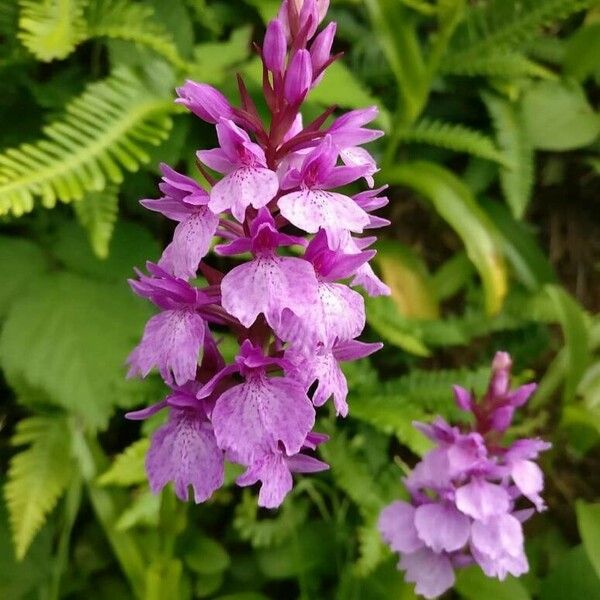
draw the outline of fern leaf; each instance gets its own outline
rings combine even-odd
[[[128,486],[146,482],[146,476],[144,464],[146,454],[149,448],[149,438],[143,438],[133,443],[117,456],[110,468],[98,478],[98,483],[103,486],[110,485]]]
[[[459,124],[453,124],[435,120],[423,119],[410,128],[400,131],[399,139],[405,143],[424,143],[471,154],[479,157],[506,165],[507,161],[503,154],[499,151],[491,139],[478,131],[469,128]]]
[[[522,218],[530,199],[534,181],[534,152],[519,111],[515,105],[495,95],[485,94],[483,98],[496,129],[498,142],[506,156],[511,159],[512,169],[500,168],[500,181],[503,193],[513,215],[518,219]]]
[[[369,519],[368,522],[357,529],[358,538],[359,557],[355,564],[356,571],[359,576],[363,577],[367,576],[373,572],[381,562],[386,555],[381,536],[377,528],[376,519]]]
[[[469,9],[463,22],[456,32],[446,59],[452,63],[468,62],[502,49],[514,49],[538,34],[542,27],[562,19],[593,4],[595,0],[488,0],[490,1],[473,6]]]
[[[172,123],[169,113],[172,109],[171,103],[153,94],[129,70],[119,69],[106,80],[90,84],[84,93],[67,106],[65,117],[44,128],[45,138],[31,144],[24,144],[0,154],[0,215],[10,212],[18,216],[33,209],[35,197],[40,197],[44,206],[51,207],[59,200],[65,202],[82,199],[87,191],[102,191],[109,181],[120,183],[123,179],[123,168],[133,172],[149,159],[148,146],[157,145],[168,136]]]
[[[441,64],[441,71],[448,74],[470,76],[503,77],[510,78],[528,76],[543,78],[555,78],[554,73],[526,57],[521,53],[501,50],[489,52],[485,54],[472,56],[467,60],[450,56]]]
[[[19,21],[20,30],[19,37],[26,48],[40,60],[45,61],[51,61],[55,59],[62,59],[69,55],[80,41],[85,37],[85,21],[83,16],[84,0],[20,0],[21,11]]]
[[[17,559],[23,559],[34,537],[43,525],[47,515],[54,507],[66,488],[73,474],[73,463],[71,458],[70,439],[65,433],[67,424],[65,417],[33,417],[21,421],[12,440],[13,445],[29,444],[28,448],[15,455],[11,461],[4,490],[10,518]]]
[[[73,203],[73,207],[78,220],[82,226],[86,229],[91,247],[97,257],[104,259],[108,256],[110,243],[118,213],[118,193],[115,186],[109,185],[105,190],[97,192],[90,192],[82,199]]]
[[[89,37],[105,37],[133,42],[149,48],[166,59],[177,68],[186,69],[188,65],[180,55],[170,34],[155,17],[151,5],[135,4],[127,0],[91,0],[87,16]]]

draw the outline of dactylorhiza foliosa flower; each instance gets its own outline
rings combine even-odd
[[[416,427],[435,443],[435,448],[426,454],[404,481],[411,501],[396,501],[383,510],[379,519],[379,529],[383,538],[400,557],[399,568],[405,572],[406,580],[416,584],[416,592],[427,598],[436,598],[454,585],[456,569],[476,563],[487,576],[503,580],[507,575],[520,576],[528,571],[528,562],[524,550],[523,522],[535,512],[546,509],[540,494],[543,488],[543,473],[534,460],[551,445],[539,439],[518,439],[507,446],[502,443],[502,439],[512,420],[515,409],[523,405],[535,390],[536,384],[524,385],[514,390],[510,388],[511,359],[507,353],[498,352],[493,360],[491,378],[487,392],[479,402],[471,392],[459,387],[453,388],[459,409],[471,413],[473,425],[469,429],[453,427],[440,418],[429,424],[415,423]]]
[[[206,190],[193,179],[162,164],[161,198],[141,201],[142,205],[176,222],[173,238],[157,264],[147,263],[147,271],[129,282],[134,292],[155,304],[159,311],[147,324],[141,341],[128,358],[130,376],[145,376],[156,368],[171,391],[161,403],[127,415],[132,419],[144,419],[163,409],[169,412],[167,422],[154,433],[145,463],[151,489],[156,493],[171,481],[179,498],[187,500],[190,485],[196,502],[204,502],[223,484],[225,460],[246,467],[236,484],[244,487],[260,482],[259,505],[270,508],[279,506],[292,487],[292,473],[313,473],[329,467],[311,454],[327,437],[314,431],[315,409],[332,398],[337,414],[346,416],[348,387],[339,363],[366,357],[382,345],[357,341],[366,323],[363,297],[352,287],[361,286],[372,296],[390,293],[370,267],[374,237],[358,235],[389,223],[371,213],[388,202],[374,186],[375,161],[362,145],[383,135],[381,131],[364,127],[378,115],[375,107],[352,111],[335,118],[333,106],[309,124],[303,124],[300,110],[304,101],[337,57],[330,54],[337,24],[331,23],[316,34],[328,8],[327,0],[284,0],[277,18],[269,23],[261,49],[264,99],[271,116],[265,125],[239,76],[240,107],[233,107],[225,96],[209,85],[188,81],[178,91],[178,102],[215,128],[219,147],[197,151],[198,166],[208,184]],[[217,339],[225,329],[235,336],[240,348],[233,364],[225,364]],[[222,272],[204,262],[215,240],[215,254],[232,258],[230,271]],[[352,196],[335,189],[363,178],[370,189]],[[201,274],[208,285],[195,284]]]

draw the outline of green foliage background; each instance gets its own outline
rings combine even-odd
[[[600,442],[600,202],[600,4],[591,0],[333,0],[330,16],[338,21],[338,48],[346,54],[309,98],[306,118],[333,104],[346,109],[378,103],[387,136],[372,146],[383,167],[377,179],[390,184],[389,227],[380,244],[376,267],[393,291],[392,298],[368,299],[368,338],[387,341],[384,352],[349,369],[351,415],[344,423],[322,410],[319,429],[333,435],[321,451],[332,471],[300,480],[279,512],[258,511],[253,491],[234,488],[235,471],[210,503],[197,507],[176,502],[170,490],[152,497],[145,482],[142,458],[161,416],[142,425],[124,422],[123,411],[159,400],[164,392],[159,380],[125,381],[123,361],[138,339],[151,308],[131,295],[125,282],[133,266],[158,257],[170,234],[170,225],[139,208],[139,198],[156,197],[157,165],[161,160],[194,174],[194,150],[214,145],[213,131],[173,104],[173,88],[187,78],[212,83],[234,98],[234,73],[242,72],[251,91],[259,92],[260,70],[249,41],[260,37],[278,2],[265,0],[0,0],[0,455],[4,493],[0,508],[0,598],[9,600],[213,598],[223,600],[303,599],[373,600],[414,598],[374,528],[382,505],[403,494],[400,477],[428,447],[410,424],[438,413],[457,419],[449,388],[453,382],[482,390],[495,349],[511,351],[518,380],[540,379],[541,386],[510,435],[542,435],[554,445],[544,460],[549,510],[526,524],[531,573],[521,580],[490,581],[474,570],[462,571],[451,597],[467,600],[600,599]]]

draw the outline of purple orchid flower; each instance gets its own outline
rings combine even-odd
[[[540,511],[546,508],[540,495],[543,487],[543,475],[533,459],[551,446],[540,440],[518,440],[506,449],[500,445],[500,437],[510,424],[515,406],[521,406],[534,388],[530,385],[511,390],[510,383],[511,360],[507,353],[498,352],[494,358],[489,388],[479,403],[473,394],[457,386],[454,390],[458,407],[475,415],[475,424],[472,430],[464,432],[438,418],[431,424],[416,424],[419,429],[437,445],[415,467],[405,482],[410,495],[410,502],[395,501],[383,510],[379,519],[379,529],[383,538],[400,557],[399,568],[405,571],[406,580],[416,583],[416,592],[427,598],[436,598],[452,586],[455,580],[454,570],[476,562],[487,576],[503,580],[508,574],[518,576],[528,571],[528,564],[524,549],[522,522],[532,511],[516,510],[516,502],[524,496]],[[494,417],[500,412],[511,415],[508,420]]]

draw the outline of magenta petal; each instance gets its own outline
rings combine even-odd
[[[456,506],[461,512],[478,520],[483,520],[507,512],[510,504],[510,499],[508,493],[504,487],[500,485],[491,483],[479,478],[474,478],[471,482],[457,489],[456,494]]]
[[[274,258],[259,258],[234,268],[221,281],[222,305],[224,309],[239,320],[245,327],[249,327],[260,313],[264,314],[270,326],[277,329],[282,311],[286,308],[296,313],[302,312],[315,301],[316,295],[317,281],[311,264],[301,259],[272,257]]]
[[[172,409],[168,422],[154,433],[146,459],[146,467],[151,490],[156,494],[170,481],[174,482],[177,496],[184,501],[188,501],[188,486],[193,486],[195,503],[205,502],[223,483],[224,475],[224,463],[223,452],[218,448],[211,425],[194,411]]]
[[[440,552],[444,551],[451,552],[458,550],[466,544],[469,538],[471,520],[451,505],[439,503],[423,504],[415,510],[415,525],[420,539],[435,552]]]
[[[263,376],[248,379],[245,383],[233,387],[222,394],[218,399],[212,413],[212,420],[219,446],[226,451],[231,451],[245,464],[252,464],[257,456],[265,453],[276,452],[279,442],[283,443],[288,455],[298,453],[314,423],[315,412],[305,392],[297,382],[286,378],[267,378]]]
[[[399,567],[406,571],[405,580],[416,584],[415,591],[426,598],[431,599],[435,598],[442,594],[454,585],[455,577],[450,559],[445,554],[436,554],[427,548],[423,548],[411,554],[403,554],[399,563]]]
[[[234,217],[240,222],[244,221],[246,208],[251,205],[257,209],[266,205],[276,194],[279,188],[279,183],[276,173],[266,168],[258,167],[240,167],[226,176],[214,185],[210,194],[209,208],[216,214],[230,209]]]
[[[142,340],[130,355],[127,361],[130,365],[129,376],[140,374],[144,378],[155,366],[168,384],[174,381],[178,385],[182,385],[195,378],[198,356],[204,339],[205,329],[205,323],[201,316],[191,310],[183,309],[181,310],[166,310],[151,318],[147,323]]]
[[[378,522],[378,529],[382,537],[394,552],[406,552],[410,553],[424,547],[423,541],[419,538],[414,524],[415,508],[406,502],[400,501],[396,501],[384,508],[380,514]]]

